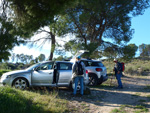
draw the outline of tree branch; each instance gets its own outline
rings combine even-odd
[[[83,39],[84,37],[85,43],[86,44],[88,43],[85,41],[87,41],[85,36],[84,36],[80,26],[78,25],[73,15],[72,14],[72,18],[76,26],[79,31],[81,36],[82,36]]]
[[[36,40],[30,41],[32,40],[26,40],[26,42],[33,42],[33,43],[37,42],[41,40],[52,39],[50,38],[46,37],[48,38],[44,37],[42,38],[40,38]]]

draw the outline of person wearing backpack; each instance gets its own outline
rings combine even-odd
[[[122,65],[120,62],[119,63],[117,59],[114,59],[115,67],[114,65],[114,70],[112,71],[115,71],[115,75],[118,83],[118,85],[117,89],[122,89],[123,87],[121,79],[122,75],[122,70],[123,72]]]
[[[78,82],[80,81],[80,93],[82,97],[84,90],[84,77],[86,73],[85,72],[85,66],[83,62],[81,62],[81,58],[79,55],[77,58],[76,56],[76,61],[73,65],[72,67],[73,75],[72,74],[73,78],[73,81],[75,85],[75,87],[73,91],[73,95],[75,96],[76,95]]]

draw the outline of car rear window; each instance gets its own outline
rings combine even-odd
[[[100,62],[87,61],[81,61],[84,62],[85,66],[95,66],[104,67],[104,65]]]
[[[98,66],[103,67],[104,65],[100,62],[92,62],[91,66]]]

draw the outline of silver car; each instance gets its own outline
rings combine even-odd
[[[84,63],[86,67],[87,72],[88,70],[89,80],[89,84],[88,85],[92,86],[99,85],[106,81],[108,78],[107,73],[107,69],[106,68],[101,61],[88,59],[83,59],[80,61],[84,62]]]
[[[26,89],[27,87],[36,86],[48,86],[55,87],[56,85],[59,87],[71,87],[73,86],[72,81],[72,64],[71,62],[63,61],[55,61],[57,62],[49,61],[45,61],[47,62],[38,63],[24,70],[13,71],[9,72],[3,74],[0,80],[0,84],[1,83],[4,85],[14,86],[15,88],[22,89]],[[88,84],[89,79],[87,73],[86,76],[84,80],[85,85]]]

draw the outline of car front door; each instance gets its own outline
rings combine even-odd
[[[53,72],[54,74],[53,64],[55,63],[51,62],[46,62],[48,63],[44,63],[39,66],[33,71],[31,79],[32,85],[36,85],[40,86],[41,84],[41,86],[46,85],[50,85],[52,83],[53,79]]]

